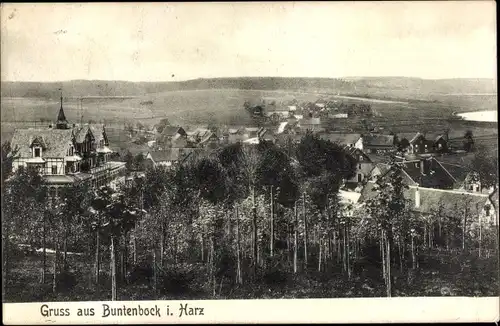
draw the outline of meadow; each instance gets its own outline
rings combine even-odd
[[[268,102],[275,101],[278,106],[282,106],[294,99],[300,102],[313,102],[319,99],[330,100],[347,103],[369,103],[377,116],[372,121],[372,125],[384,130],[399,133],[410,133],[420,131],[439,133],[449,128],[451,138],[461,138],[467,129],[471,129],[476,136],[496,136],[498,128],[495,124],[477,124],[451,120],[454,113],[487,110],[497,110],[497,94],[480,95],[431,93],[418,95],[405,89],[381,89],[365,88],[354,94],[347,93],[339,94],[331,90],[305,91],[276,90],[220,89],[178,90],[152,93],[135,96],[91,96],[83,99],[81,109],[77,97],[64,99],[64,107],[67,119],[73,123],[94,121],[106,124],[115,150],[126,147],[133,147],[128,140],[128,135],[123,132],[125,123],[135,125],[139,122],[147,126],[152,126],[163,118],[168,118],[172,124],[181,125],[187,129],[201,125],[250,125],[254,122],[243,108],[244,101],[256,103],[262,100]],[[2,141],[9,140],[15,128],[45,126],[55,119],[60,105],[58,98],[30,97],[1,97]],[[333,121],[334,131],[358,132],[361,126],[361,120],[352,118],[341,121]],[[491,139],[486,143],[498,146],[495,141]],[[145,150],[141,147],[131,149],[135,151]]]

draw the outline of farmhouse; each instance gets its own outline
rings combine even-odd
[[[323,139],[345,146],[354,147],[358,148],[362,150],[361,135],[355,133],[351,134],[331,133],[327,133],[329,134],[324,134],[320,135],[320,138]]]
[[[395,140],[394,135],[378,134],[370,134],[361,136],[361,141],[357,144],[358,148],[359,148],[367,153],[383,153],[388,152],[394,150]]]
[[[428,188],[443,189],[453,189],[456,181],[453,177],[433,156],[429,158],[421,158],[417,160],[406,161],[398,162],[398,163],[402,168],[403,183],[409,186],[419,186]],[[372,171],[371,175],[376,177],[379,182],[383,182],[388,177],[390,173],[394,173],[394,171],[383,164],[377,164],[377,169],[386,171],[376,175],[377,171]]]
[[[57,196],[58,188],[81,182],[86,182],[92,186],[100,186],[108,183],[125,172],[125,164],[120,162],[110,162],[111,151],[109,145],[104,126],[100,125],[70,125],[66,119],[62,104],[62,96],[61,103],[55,127],[32,129],[16,129],[11,141],[12,148],[18,150],[13,163],[13,171],[23,168],[35,169],[42,175],[45,182],[49,187],[49,192],[52,197]]]
[[[151,151],[146,154],[146,160],[145,164],[146,168],[149,168],[161,166],[170,167],[176,164],[181,163],[197,150],[192,148],[168,148],[168,149],[157,151]]]
[[[354,183],[358,184],[369,178],[370,174],[374,167],[373,163],[369,157],[359,149],[354,147],[346,147],[345,149],[348,154],[356,161],[356,168],[354,176],[346,182],[350,183]]]

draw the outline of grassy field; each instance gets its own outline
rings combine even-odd
[[[453,113],[491,109],[496,109],[496,95],[485,95],[423,94],[418,98],[409,96],[408,90],[396,89],[392,92],[371,90],[369,95],[358,94],[356,99],[351,93],[344,96],[331,92],[302,92],[282,90],[209,89],[202,90],[183,90],[154,93],[133,97],[92,97],[83,99],[83,110],[80,110],[77,99],[67,99],[64,103],[65,113],[70,122],[91,121],[105,123],[116,130],[109,132],[114,147],[135,147],[128,142],[128,136],[119,130],[127,123],[135,124],[139,122],[151,126],[163,118],[168,118],[172,123],[184,126],[207,124],[247,125],[253,123],[243,107],[243,103],[248,100],[255,102],[261,99],[283,103],[293,99],[300,101],[315,101],[319,99],[334,99],[340,102],[351,103],[369,103],[378,116],[372,124],[387,131],[410,133],[420,131],[435,133],[450,129],[450,138],[458,138],[463,136],[465,130],[471,129],[475,135],[496,135],[498,130],[496,125],[474,125],[469,123],[448,121]],[[28,126],[23,122],[12,123],[16,121],[38,121],[37,126],[45,126],[56,117],[59,107],[58,99],[2,97],[1,102],[2,140],[9,140],[15,128]],[[334,129],[338,131],[346,131],[359,129],[361,122],[355,119],[334,122]],[[489,140],[488,144],[496,145],[495,140]]]

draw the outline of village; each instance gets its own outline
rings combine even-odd
[[[29,229],[19,229],[16,259],[43,254],[41,295],[59,297],[75,285],[76,265],[88,271],[88,283],[97,286],[96,295],[111,288],[110,299],[117,300],[117,288],[128,289],[133,282],[149,280],[149,296],[190,294],[194,285],[186,285],[185,268],[195,268],[197,273],[208,268],[209,280],[198,284],[217,297],[217,282],[243,289],[246,282],[263,286],[279,286],[290,270],[294,273],[334,271],[339,268],[349,282],[355,270],[380,263],[367,263],[364,259],[382,259],[385,288],[375,289],[365,279],[362,292],[370,296],[385,290],[387,296],[402,295],[391,286],[407,287],[398,276],[390,276],[389,253],[393,253],[393,264],[413,275],[427,255],[439,255],[441,249],[462,248],[490,264],[495,254],[495,231],[498,227],[498,179],[492,169],[495,163],[478,164],[491,157],[475,142],[473,132],[467,131],[461,139],[449,140],[449,129],[437,134],[416,132],[396,133],[373,129],[357,133],[336,132],[325,127],[325,121],[336,120],[335,125],[354,117],[364,119],[376,115],[368,105],[321,102],[301,106],[293,102],[284,110],[275,110],[275,103],[252,106],[245,102],[242,107],[253,119],[255,125],[231,127],[215,125],[191,129],[162,120],[151,129],[126,127],[131,142],[141,140],[149,150],[132,155],[129,151],[118,153],[113,151],[104,124],[74,124],[66,120],[62,93],[56,120],[44,128],[17,128],[10,142],[2,146],[3,159],[12,163],[5,183],[11,187],[7,194],[13,195],[30,184],[36,197],[6,202],[24,217]],[[382,230],[381,258],[367,252],[373,237],[366,226],[388,218],[398,235],[390,241]],[[434,290],[420,289],[426,293],[463,293],[464,289],[434,286]],[[201,239],[199,256],[194,253],[197,249],[186,228],[198,230]],[[230,252],[214,258],[216,239],[221,241],[222,250],[236,250],[236,257]],[[87,251],[97,255],[89,261],[81,245],[91,239],[94,231],[97,239],[89,241]],[[403,203],[400,208],[384,207],[386,200]],[[47,263],[50,255],[55,255],[52,275]],[[109,272],[103,266],[103,261],[110,261],[112,268]],[[230,259],[235,266],[228,267],[223,259]],[[236,209],[237,220],[228,216]],[[45,202],[42,209],[36,207],[36,202]],[[245,239],[238,238],[245,232],[249,233]],[[13,216],[12,226],[20,222]],[[48,220],[53,231],[46,230]],[[74,224],[79,220],[83,229]],[[53,281],[47,284],[49,274]]]
[[[1,111],[2,302],[8,312],[4,324],[160,322],[184,323],[223,322],[282,322],[477,321],[496,317],[500,285],[499,262],[498,90],[497,86],[496,19],[492,3],[483,1],[403,2],[350,2],[211,3],[81,4],[19,3],[1,4],[2,72],[0,92]],[[151,312],[154,305],[165,319],[121,319]],[[81,302],[77,311],[66,305]]]

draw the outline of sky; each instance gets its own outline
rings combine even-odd
[[[199,78],[253,76],[312,77],[401,76],[435,79],[446,78],[496,78],[496,7],[493,1],[451,1],[403,2],[358,2],[172,3],[94,3],[76,4],[50,3],[28,4],[14,3],[1,5],[1,81],[58,81],[78,79],[146,81],[173,81]]]

